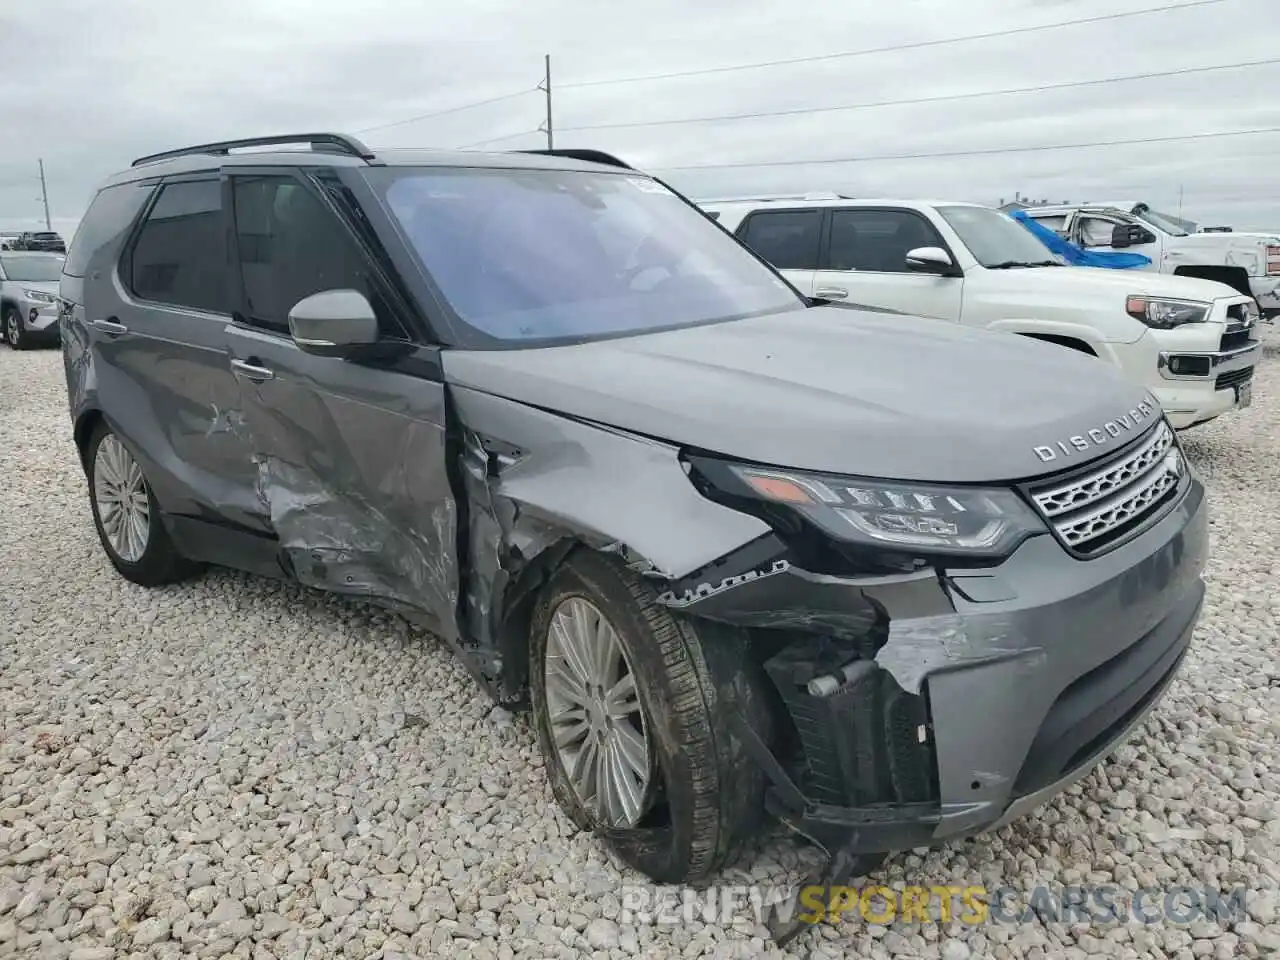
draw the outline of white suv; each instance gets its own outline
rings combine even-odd
[[[1116,364],[1156,397],[1177,429],[1202,423],[1251,402],[1251,381],[1259,350],[1256,331],[1258,308],[1253,299],[1219,282],[1153,273],[1064,266],[1029,231],[994,209],[974,204],[912,200],[857,200],[833,196],[819,199],[763,199],[702,202],[703,209],[779,270],[804,293],[815,298],[864,304],[1027,335],[1089,353]]]

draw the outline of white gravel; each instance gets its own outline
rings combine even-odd
[[[781,955],[750,925],[622,923],[621,887],[639,878],[618,871],[597,841],[574,831],[553,805],[528,723],[496,713],[447,651],[392,617],[296,588],[225,571],[158,592],[133,587],[112,572],[96,541],[70,436],[59,353],[0,353],[0,819],[0,955],[78,960],[137,957],[625,957]],[[858,918],[795,942],[787,953],[800,956],[1224,958],[1280,951],[1280,751],[1280,673],[1276,655],[1280,600],[1280,330],[1271,330],[1274,349],[1257,377],[1254,408],[1189,433],[1185,442],[1208,479],[1214,517],[1209,599],[1189,664],[1144,731],[1112,760],[1039,814],[992,835],[926,853],[898,855],[874,878],[886,883],[1031,888],[1038,884],[1111,883],[1121,886],[1247,887],[1249,919],[1234,923],[1127,925],[1077,923],[868,925]],[[801,847],[774,837],[723,882],[797,881]]]

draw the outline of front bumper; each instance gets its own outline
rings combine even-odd
[[[688,604],[690,611],[749,625],[807,624],[834,631],[869,607],[887,619],[887,636],[857,679],[832,696],[815,698],[793,684],[795,664],[820,655],[824,638],[796,642],[765,664],[793,719],[808,762],[803,773],[787,771],[761,740],[739,723],[738,736],[773,781],[766,802],[775,816],[831,853],[868,854],[934,844],[1000,826],[1045,802],[1087,773],[1142,721],[1172,681],[1190,642],[1204,596],[1202,576],[1207,550],[1207,516],[1202,485],[1193,477],[1180,503],[1155,525],[1124,545],[1088,561],[1073,560],[1050,535],[1031,538],[999,567],[853,581],[789,570],[751,579]],[[777,599],[786,595],[805,613],[779,614]]]
[[[24,299],[19,302],[19,308],[23,321],[24,334],[33,341],[53,343],[60,340],[60,332],[58,324],[58,304],[41,301],[33,301]]]
[[[1134,343],[1113,345],[1120,365],[1132,377],[1137,379],[1157,399],[1174,429],[1182,429],[1212,420],[1223,414],[1250,404],[1253,371],[1261,356],[1261,345],[1253,329],[1223,322],[1190,325],[1172,330],[1150,330]]]

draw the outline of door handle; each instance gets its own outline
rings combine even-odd
[[[275,373],[268,368],[234,358],[230,362],[231,366],[235,372],[254,382],[263,382],[273,379]]]
[[[815,292],[815,297],[819,299],[842,299],[848,297],[848,292],[845,288],[831,287],[818,287]]]
[[[96,329],[111,336],[119,336],[128,332],[128,328],[124,325],[112,319],[96,319],[92,321],[92,326]]]

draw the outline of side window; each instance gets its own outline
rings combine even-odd
[[[1067,233],[1067,219],[1066,215],[1049,215],[1045,216],[1031,216],[1034,221],[1055,231],[1059,236],[1066,237]]]
[[[64,273],[70,276],[81,278],[87,275],[89,262],[95,253],[116,241],[131,227],[136,216],[150,195],[152,187],[129,183],[101,189],[91,202],[73,236],[64,265]]]
[[[1093,217],[1083,217],[1080,222],[1080,229],[1083,247],[1110,246],[1113,231],[1116,224],[1111,221]]]
[[[215,312],[229,312],[226,284],[227,245],[221,212],[221,190],[217,179],[165,184],[139,232],[129,258],[129,280],[132,293],[141,300]]]
[[[907,273],[906,256],[911,249],[928,246],[945,247],[944,243],[934,227],[920,215],[907,211],[868,209],[864,210],[835,210],[832,214],[828,264],[825,268],[834,270]]]
[[[823,210],[815,208],[811,210],[758,212],[750,214],[739,230],[740,238],[758,254],[778,269],[813,269],[817,268]]]
[[[282,176],[246,176],[232,178],[236,238],[246,301],[247,320],[255,325],[280,332],[288,332],[288,313],[299,301],[315,293],[335,289],[355,289],[367,296],[377,315],[383,335],[402,340],[406,336],[383,297],[362,251],[326,206],[296,179]]]

